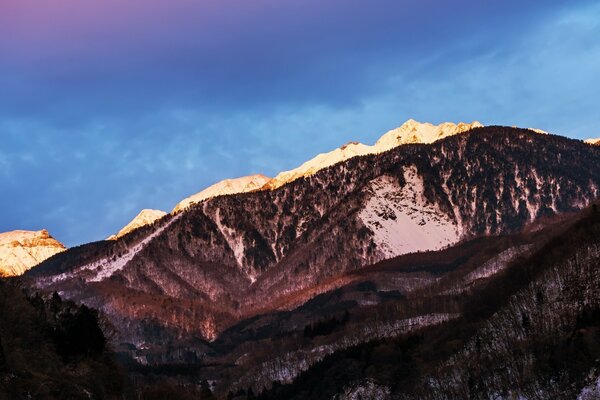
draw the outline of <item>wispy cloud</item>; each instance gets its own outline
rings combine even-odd
[[[223,178],[261,172],[270,175],[295,166],[319,152],[327,151],[352,139],[372,144],[379,135],[412,117],[437,123],[447,120],[533,126],[575,137],[600,136],[595,105],[600,93],[597,72],[600,68],[600,6],[590,1],[503,2],[493,3],[472,0],[411,2],[384,0],[369,2],[341,0],[294,2],[229,0],[225,2],[166,0],[128,2],[59,0],[52,6],[29,0],[9,0],[0,4],[0,55],[0,110],[0,184],[4,194],[0,199],[0,230],[47,228],[69,245],[106,237],[120,228],[142,208],[171,209],[179,200]]]

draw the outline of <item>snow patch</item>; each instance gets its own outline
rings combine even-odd
[[[236,260],[239,266],[243,268],[243,260],[245,251],[245,247],[243,242],[243,238],[241,235],[237,235],[234,230],[224,225],[221,220],[220,209],[221,208],[217,208],[214,219],[214,221],[220,231],[223,235],[229,246],[233,252]]]
[[[408,253],[432,250],[438,250],[458,242],[460,238],[460,234],[457,224],[436,205],[428,202],[424,195],[424,182],[414,166],[404,169],[404,178],[406,183],[401,187],[395,177],[384,175],[371,181],[369,188],[371,195],[364,208],[359,214],[359,218],[373,231],[373,239],[379,250],[383,252],[385,256],[389,258]]]
[[[377,400],[386,400],[391,399],[391,390],[386,386],[380,385],[373,380],[369,379],[363,381],[354,383],[345,387],[343,392],[336,395],[331,400],[362,400],[366,399]]]
[[[86,282],[98,282],[108,278],[117,272],[121,270],[144,248],[155,238],[184,214],[178,214],[163,226],[157,229],[123,254],[116,258],[105,258],[92,263],[81,266],[74,271],[63,273],[50,278],[52,283],[63,281],[67,279],[72,278],[84,271],[90,271],[92,274],[84,274]],[[43,279],[40,283],[43,285]]]
[[[488,278],[496,274],[506,268],[515,257],[522,254],[527,251],[533,246],[529,245],[523,245],[509,248],[487,261],[477,269],[468,274],[465,278],[466,283],[469,284],[479,279],[483,279]]]

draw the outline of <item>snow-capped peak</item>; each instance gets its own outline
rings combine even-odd
[[[261,189],[261,188],[272,179],[262,174],[258,174],[231,179],[226,179],[210,186],[202,191],[187,198],[178,203],[173,210],[174,213],[180,212],[191,205],[216,196],[249,192]]]
[[[277,176],[267,183],[266,188],[270,189],[274,189],[302,177],[311,175],[322,169],[353,157],[372,153],[372,147],[358,142],[350,142],[328,153],[322,153],[292,170],[281,172]]]
[[[32,231],[18,230],[4,233],[0,233],[0,276],[13,276],[20,275],[53,255],[66,250],[65,246],[52,237],[46,229],[38,231]]]
[[[124,227],[116,234],[111,236],[106,239],[110,240],[115,240],[140,227],[151,224],[166,215],[167,213],[161,210],[148,209],[144,209],[135,217]]]
[[[541,129],[535,128],[528,128],[528,129],[540,134],[548,135],[550,133],[546,131]]]
[[[585,143],[595,145],[600,145],[600,138],[592,138],[584,140]]]
[[[436,126],[430,123],[421,123],[412,119],[410,119],[401,126],[386,133],[378,140],[374,146],[378,152],[383,152],[403,144],[418,143],[432,143],[440,139],[450,136],[465,132],[474,128],[483,126],[480,122],[476,121],[470,123],[460,123],[456,124],[447,122]]]
[[[476,121],[471,123],[443,123],[437,126],[429,123],[421,123],[410,119],[401,126],[386,133],[372,146],[356,142],[351,142],[330,152],[320,154],[296,168],[288,171],[281,172],[267,184],[264,188],[274,189],[302,177],[312,175],[319,170],[356,156],[385,152],[400,145],[411,143],[430,143],[443,138],[470,130],[484,125]]]

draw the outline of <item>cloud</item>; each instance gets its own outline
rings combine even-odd
[[[593,107],[600,92],[596,77],[599,66],[599,7],[591,2],[551,1],[533,4],[511,1],[496,3],[463,0],[455,2],[358,1],[284,2],[263,0],[253,3],[228,0],[231,12],[215,1],[167,0],[93,3],[99,10],[74,0],[59,0],[68,12],[40,3],[31,15],[27,0],[10,0],[0,5],[0,51],[11,56],[0,60],[0,162],[1,210],[0,231],[20,228],[35,229],[46,228],[69,245],[100,239],[118,230],[142,208],[171,209],[179,200],[221,179],[255,173],[273,175],[353,139],[372,144],[378,136],[411,117],[437,123],[448,120],[532,126],[576,137],[590,136],[599,119]],[[13,32],[11,43],[3,39]]]

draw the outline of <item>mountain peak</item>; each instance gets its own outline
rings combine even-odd
[[[599,145],[600,147],[600,138],[592,138],[584,140],[585,143],[593,145]]]
[[[442,138],[467,131],[474,128],[484,126],[476,121],[469,124],[461,122],[457,124],[447,122],[436,126],[430,123],[422,123],[410,118],[399,127],[386,133],[372,146],[352,141],[328,153],[322,153],[292,170],[281,172],[267,184],[264,188],[274,189],[299,178],[312,175],[319,170],[356,156],[379,153],[386,151],[403,144],[414,143],[431,143]]]
[[[198,193],[195,194],[183,200],[174,207],[173,212],[178,213],[191,205],[216,196],[241,193],[249,192],[261,189],[271,179],[261,173],[237,178],[223,180],[212,185]]]
[[[166,215],[167,213],[161,210],[148,209],[144,209],[135,217],[124,227],[116,234],[111,236],[106,239],[110,240],[115,240],[140,227],[151,224]]]
[[[376,143],[374,147],[380,152],[386,151],[399,145],[413,143],[431,143],[435,141],[446,137],[465,132],[474,128],[483,127],[481,123],[477,121],[470,123],[461,122],[457,124],[449,122],[442,123],[436,126],[430,123],[422,123],[412,119],[410,119],[399,127],[388,132],[381,137]]]
[[[65,246],[52,237],[46,229],[36,231],[18,230],[2,233],[0,233],[0,276],[16,276],[21,274],[55,254],[66,250]]]

